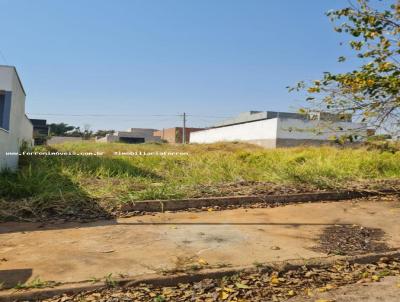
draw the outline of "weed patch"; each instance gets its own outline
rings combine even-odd
[[[91,142],[61,144],[51,148],[38,147],[33,151],[88,152],[100,152],[103,156],[26,156],[21,161],[22,165],[17,173],[6,172],[0,173],[0,220],[30,219],[41,220],[56,216],[77,217],[105,217],[126,202],[150,199],[167,199],[231,195],[283,192],[289,188],[298,188],[302,190],[348,189],[349,183],[368,183],[368,186],[381,180],[400,179],[400,152],[366,148],[344,149],[329,147],[312,147],[266,150],[256,146],[240,143],[223,143],[204,145],[184,145],[150,144],[133,145],[120,143],[102,144]],[[127,152],[139,154],[153,152],[177,152],[175,156],[152,155],[122,156],[117,153]]]

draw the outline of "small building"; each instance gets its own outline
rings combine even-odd
[[[97,142],[118,142],[134,144],[150,142],[161,142],[161,138],[152,134],[158,129],[138,128],[131,128],[126,131],[118,131],[111,134],[107,134],[105,137],[97,138],[96,139]]]
[[[0,66],[0,170],[7,169],[16,170],[18,166],[18,155],[20,148],[24,143],[31,147],[33,143],[32,135],[33,133],[33,125],[27,117],[25,113],[25,102],[26,94],[16,69],[14,66]]]
[[[169,143],[183,143],[183,127],[175,127],[173,128],[169,128],[155,131],[153,136],[157,136],[161,138],[161,140],[166,141]],[[190,142],[190,134],[193,132],[197,131],[204,130],[204,128],[185,128],[185,141],[186,143]]]
[[[49,137],[49,125],[47,125],[47,121],[43,119],[30,119],[31,122],[33,126],[33,133],[34,145],[46,145]]]
[[[257,144],[267,148],[290,147],[304,145],[313,145],[330,144],[332,136],[340,136],[356,132],[365,135],[365,131],[363,125],[352,122],[351,115],[340,116],[322,112],[317,112],[307,115],[295,113],[267,111],[251,111],[242,113],[238,116],[221,122],[208,129],[191,133],[191,143],[211,143],[225,141],[239,141]]]

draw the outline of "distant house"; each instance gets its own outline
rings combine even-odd
[[[42,119],[30,119],[31,122],[33,126],[33,134],[34,144],[37,145],[46,145],[47,141],[49,137],[49,125],[47,125],[47,121]]]
[[[20,79],[17,72],[16,68],[12,66],[0,66],[0,170],[6,169],[15,170],[18,166],[18,153],[21,146],[24,142],[29,145],[33,145],[32,133],[33,135],[33,125],[27,117],[25,113],[25,101],[26,95]]]
[[[157,136],[166,141],[170,143],[183,143],[183,127],[175,127],[173,128],[169,128],[155,131],[153,136]],[[193,132],[197,131],[204,130],[204,128],[185,128],[185,142],[190,142],[190,134]]]
[[[363,125],[352,122],[351,115],[342,116],[321,112],[317,112],[311,115],[306,115],[295,113],[267,111],[250,111],[242,113],[238,116],[221,122],[208,129],[192,133],[190,142],[195,143],[211,143],[225,141],[241,141],[260,145],[267,148],[290,147],[304,145],[315,145],[330,144],[332,136],[339,136],[356,132],[362,135],[366,135]]]
[[[158,129],[138,128],[131,128],[126,131],[117,131],[112,134],[107,134],[105,137],[97,138],[96,139],[97,142],[120,142],[125,143],[136,144],[148,142],[161,142],[160,137],[152,135]]]

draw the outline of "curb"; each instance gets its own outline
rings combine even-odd
[[[242,271],[255,271],[255,266],[243,266],[218,269],[205,269],[201,271],[189,273],[182,273],[169,276],[153,274],[134,278],[130,278],[115,280],[116,284],[121,287],[132,287],[143,283],[150,284],[157,286],[174,286],[180,283],[189,283],[211,278],[216,279],[226,276],[230,276]],[[322,268],[333,264],[338,261],[346,261],[352,264],[364,264],[378,262],[382,257],[395,258],[400,258],[400,250],[396,250],[390,252],[376,253],[354,256],[334,256],[306,259],[297,259],[278,262],[273,262],[265,263],[260,270],[265,271],[275,270],[283,272],[298,269],[304,266],[312,268]],[[104,282],[93,283],[85,281],[77,283],[66,283],[53,288],[33,289],[21,291],[11,290],[0,291],[0,302],[20,301],[21,300],[27,301],[44,299],[64,294],[77,294],[84,291],[95,291],[106,287]]]
[[[309,193],[286,194],[278,195],[261,195],[237,196],[184,199],[158,200],[153,200],[139,201],[128,203],[122,206],[120,210],[122,212],[130,212],[134,211],[145,212],[154,212],[175,211],[216,206],[224,207],[231,206],[236,206],[249,205],[258,203],[275,204],[279,204],[301,202],[312,202],[327,201],[346,200],[350,199],[398,192],[394,190],[384,190],[380,191],[343,191],[335,192],[331,191],[327,192]]]

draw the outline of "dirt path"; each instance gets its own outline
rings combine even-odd
[[[382,230],[385,235],[386,244],[392,248],[400,248],[400,203],[398,199],[379,201],[348,201],[328,203],[301,204],[269,209],[241,209],[217,212],[179,213],[168,213],[83,224],[75,223],[47,226],[24,223],[10,223],[0,224],[0,282],[7,282],[10,287],[19,282],[31,281],[35,278],[60,282],[72,282],[104,277],[108,275],[137,276],[145,274],[194,269],[201,267],[241,266],[273,261],[279,261],[291,259],[303,259],[326,256],[325,252],[318,252],[314,248],[324,228],[335,225],[357,225]]]

